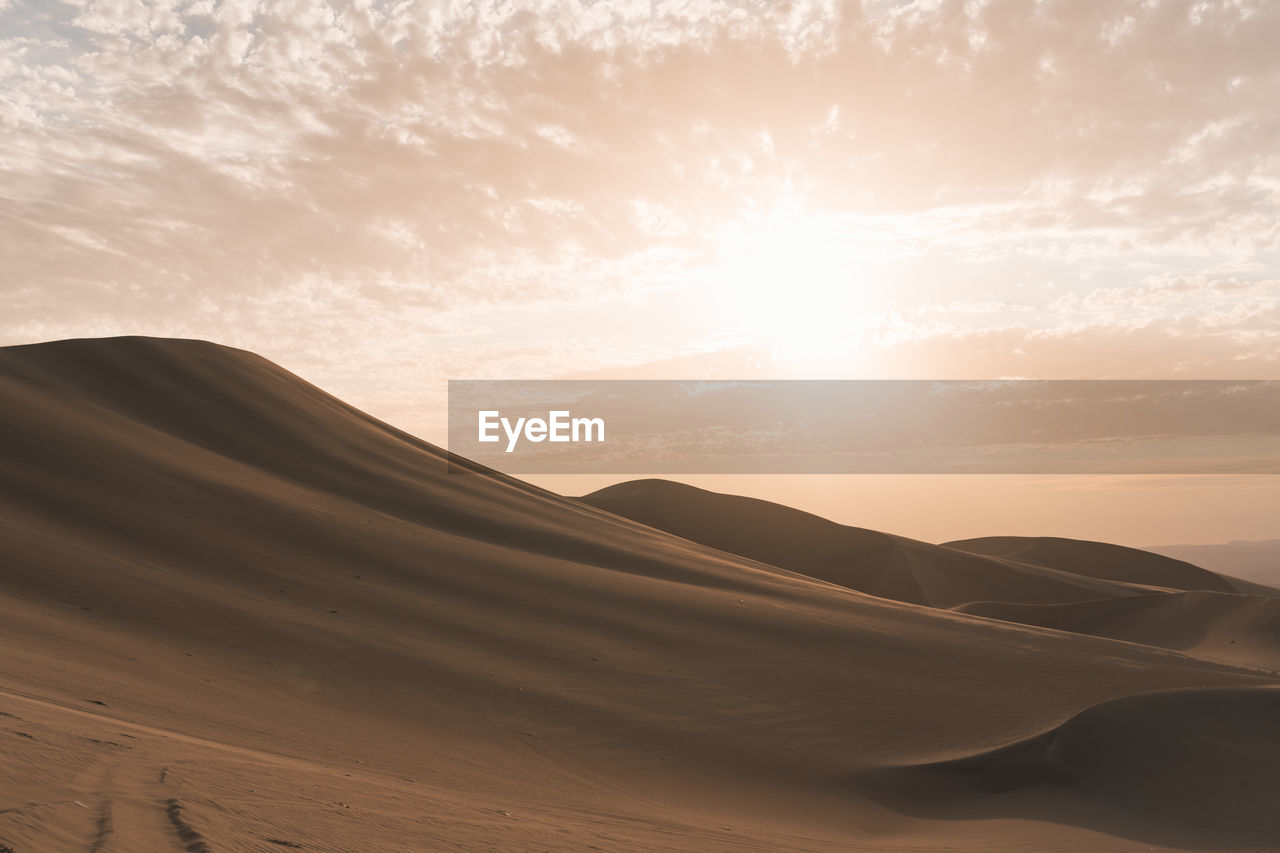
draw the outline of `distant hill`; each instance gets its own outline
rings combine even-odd
[[[1232,575],[1272,587],[1280,586],[1280,539],[1254,541],[1234,541],[1222,544],[1150,546],[1146,550],[1178,559],[1187,561],[1214,571]]]

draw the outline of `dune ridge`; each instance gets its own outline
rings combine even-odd
[[[881,532],[844,525],[768,501],[710,492],[677,482],[653,479],[621,483],[582,497],[581,501],[687,539],[879,597],[949,609],[971,602],[996,600],[1049,604],[1141,595],[1154,589],[1149,579],[1139,583],[1100,574],[1092,576],[1061,565],[1048,565],[931,544]]]
[[[1234,580],[1187,562],[1144,550],[1106,543],[1050,537],[998,536],[946,542],[945,546],[970,553],[1011,559],[1024,563],[1076,573],[1083,576],[1177,590],[1228,593],[1243,591]]]

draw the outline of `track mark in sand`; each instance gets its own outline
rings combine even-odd
[[[276,838],[264,838],[263,840],[268,843],[289,848],[299,849],[303,849],[303,845],[298,843]]]
[[[180,841],[185,845],[184,849],[190,853],[211,853],[211,850],[200,833],[195,830],[183,817],[181,807],[177,799],[170,798],[166,804],[166,813]]]
[[[108,798],[102,804],[99,810],[93,843],[89,849],[89,853],[99,853],[105,849],[113,833],[112,801]]]

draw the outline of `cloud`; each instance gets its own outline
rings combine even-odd
[[[1064,297],[1055,303],[1054,308],[1073,310],[1099,310],[1120,307],[1147,306],[1157,307],[1198,298],[1235,298],[1260,295],[1265,296],[1280,296],[1280,280],[1246,280],[1235,277],[1213,278],[1204,275],[1190,276],[1162,276],[1149,276],[1141,285],[1121,288],[1096,289],[1082,297],[1073,295]]]
[[[1275,322],[1280,316],[1280,279],[1247,280],[1234,277],[1219,278],[1198,275],[1186,277],[1154,276],[1136,286],[1099,288],[1083,294],[1068,294],[1055,301],[1051,307],[1058,311],[1100,314],[1110,317],[1120,313],[1149,320],[1157,317],[1176,318],[1184,322],[1179,325],[1205,329],[1232,327],[1270,333],[1280,332],[1280,327]]]
[[[1080,283],[1079,265],[1151,262],[1167,276],[1166,258],[1259,264],[1258,279],[1275,280],[1272,252],[1280,241],[1279,5],[1267,2],[1001,2],[634,3],[246,0],[80,0],[59,4],[6,0],[0,7],[0,260],[12,309],[0,327],[5,342],[105,328],[197,333],[266,348],[291,339],[299,357],[314,360],[315,344],[359,347],[357,330],[409,352],[451,328],[470,329],[486,311],[511,310],[501,328],[518,331],[523,309],[615,301],[599,328],[627,326],[635,299],[685,288],[688,311],[709,310],[692,297],[716,258],[723,233],[788,205],[838,225],[834,232],[893,262],[991,266],[977,297],[914,286],[920,301],[885,287],[904,311],[950,304],[951,333],[916,325],[884,337],[919,350],[952,338],[1056,352],[1076,363],[1039,320],[991,331],[996,305],[1103,314],[1089,328],[1226,330],[1275,342],[1273,293],[1259,284],[1195,291],[1174,284]],[[1039,303],[1014,289],[1034,276],[1058,282]],[[1182,313],[1197,299],[1217,306],[1201,325]],[[671,351],[690,352],[716,330],[702,330]],[[1229,357],[1212,339],[1201,357]]]

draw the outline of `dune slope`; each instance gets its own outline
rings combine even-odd
[[[848,778],[878,768],[939,762],[1032,737],[1097,704],[1153,689],[1268,686],[1274,678],[1143,647],[938,611],[873,597],[682,539],[486,470],[450,474],[445,453],[362,414],[257,356],[201,342],[127,338],[53,343],[0,349],[0,733],[14,758],[0,773],[0,842],[16,850],[434,850],[438,849],[785,850],[990,849],[993,844],[1128,846],[1111,828],[1082,824],[1065,801],[1030,819],[975,809],[958,822],[921,817],[850,788]],[[1030,573],[1027,586],[1084,595],[1103,582],[1046,569]],[[1135,850],[1159,829],[1141,808],[1123,812]],[[1214,829],[1224,845],[1256,832],[1246,816],[1241,827]]]
[[[1062,603],[1135,595],[1149,590],[1109,579],[1085,577],[1071,571],[966,552],[875,531],[842,525],[792,508],[757,499],[714,493],[681,483],[654,479],[625,482],[580,498],[583,502],[696,542],[873,595],[905,602],[948,608],[974,601]]]
[[[1271,736],[1280,712],[1280,688],[1160,690],[1095,705],[1044,733],[1002,748],[936,764],[869,773],[854,782],[916,814],[941,815],[990,809],[994,800],[1004,799],[1006,811],[1013,810],[1029,818],[1057,809],[1063,797],[1072,800],[1083,822],[1124,836],[1133,815],[1141,815],[1154,830],[1153,841],[1206,849],[1273,849],[1280,834],[1280,778],[1274,771],[1280,763],[1280,748]]]

